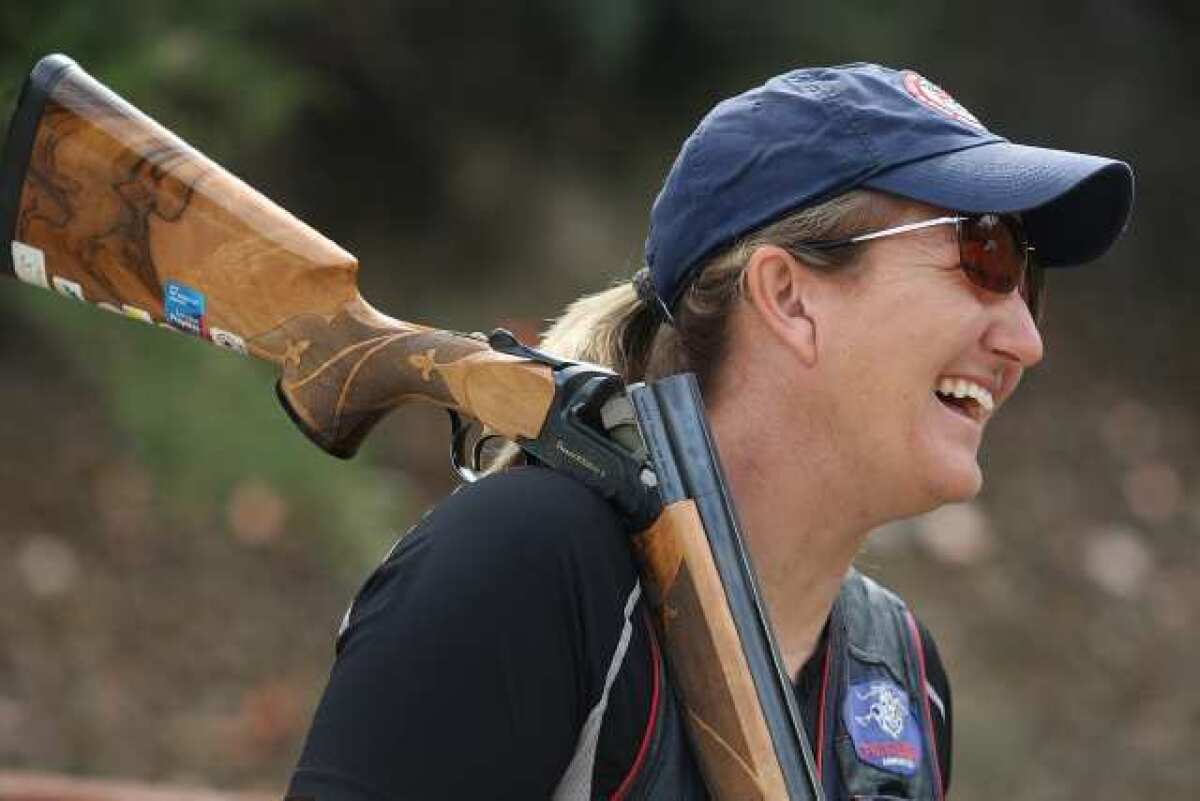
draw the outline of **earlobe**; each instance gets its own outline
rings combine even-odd
[[[816,321],[813,315],[812,293],[818,277],[784,249],[774,246],[760,246],[750,257],[743,279],[746,298],[761,326],[807,366],[815,366],[818,357]]]

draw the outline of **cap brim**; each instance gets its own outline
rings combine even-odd
[[[1125,162],[1084,154],[1026,146],[1000,141],[934,156],[887,170],[865,181],[863,185],[959,212],[1021,213],[1038,262],[1046,266],[1080,265],[1093,260],[1107,251],[1124,229],[1131,213],[1133,194],[1133,171]]]

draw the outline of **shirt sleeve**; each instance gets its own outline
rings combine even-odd
[[[407,534],[360,591],[339,641],[337,656],[289,788],[289,798],[328,801],[470,798],[507,799],[549,798],[571,759],[594,685],[602,681],[605,656],[591,641],[615,642],[622,604],[637,578],[622,529],[608,504],[577,481],[536,468],[517,468],[460,489]]]

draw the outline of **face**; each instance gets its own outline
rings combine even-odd
[[[960,269],[955,227],[948,224],[863,244],[858,264],[848,273],[824,281],[817,324],[818,363],[833,431],[847,433],[839,437],[838,452],[849,458],[879,505],[880,516],[890,518],[920,513],[943,503],[971,498],[979,491],[983,480],[976,458],[988,421],[1014,391],[1024,370],[1041,360],[1043,344],[1026,305],[1018,293],[1002,295],[975,287]],[[915,203],[903,205],[893,226],[947,215],[947,211]]]

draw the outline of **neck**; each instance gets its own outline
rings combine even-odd
[[[795,442],[818,443],[819,438],[796,437],[794,418],[785,438],[762,420],[720,405],[710,410],[711,423],[726,475],[787,672],[794,680],[814,650],[845,575],[873,525],[864,515],[862,494],[837,482],[839,470],[814,447],[807,447],[798,455]]]

